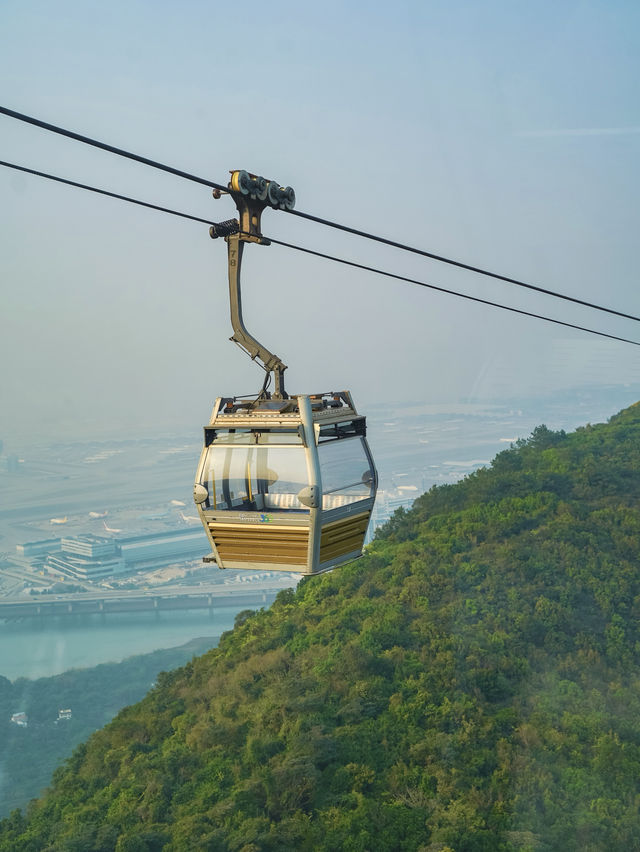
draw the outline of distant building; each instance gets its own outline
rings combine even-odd
[[[31,570],[43,571],[46,558],[51,553],[60,549],[61,538],[50,538],[48,539],[20,544],[16,545],[15,553],[7,556],[7,561],[11,562],[19,567]]]
[[[190,529],[183,529],[123,538],[119,540],[120,551],[128,567],[138,567],[142,563],[166,563],[180,559],[185,559],[208,551],[208,545],[202,527]]]
[[[118,555],[116,542],[112,539],[101,536],[93,535],[79,535],[61,538],[61,548],[62,552],[79,556],[92,560],[104,558],[111,558]]]
[[[19,713],[14,713],[11,717],[11,723],[15,724],[21,727],[28,727],[28,718],[26,713],[22,712],[17,712]]]
[[[34,542],[30,542],[16,545],[16,551],[19,556],[28,559],[38,556],[44,556],[54,550],[58,549],[60,545],[61,539],[59,538],[52,538]]]
[[[46,561],[46,566],[67,576],[88,581],[98,581],[116,575],[124,573],[126,569],[125,563],[119,552],[118,544],[112,539],[94,535],[81,535],[72,537],[65,537],[61,539],[60,552],[49,554]]]
[[[22,544],[16,547],[16,555],[11,561],[31,567],[42,567],[72,578],[88,581],[98,581],[132,572],[148,566],[159,567],[175,561],[190,559],[206,552],[208,547],[202,527],[182,529],[126,537],[114,538],[96,535],[79,535]]]

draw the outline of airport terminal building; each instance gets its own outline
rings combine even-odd
[[[17,546],[17,561],[56,572],[72,578],[93,582],[124,575],[145,568],[162,566],[172,562],[193,559],[208,552],[208,544],[202,528],[173,530],[114,539],[109,537],[89,534],[52,539],[42,542],[29,542]]]

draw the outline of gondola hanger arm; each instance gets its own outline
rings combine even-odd
[[[210,228],[211,238],[224,237],[228,248],[228,272],[231,322],[234,334],[231,338],[254,360],[258,360],[266,371],[274,374],[274,390],[271,395],[275,399],[286,399],[287,395],[284,386],[284,372],[287,368],[280,358],[265,347],[247,330],[242,317],[241,266],[245,241],[269,246],[269,240],[263,237],[260,229],[262,211],[268,206],[278,209],[293,209],[295,202],[295,193],[291,187],[282,187],[276,182],[242,171],[232,171],[228,188],[238,210],[240,220],[228,220]]]

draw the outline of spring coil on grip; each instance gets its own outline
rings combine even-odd
[[[209,230],[211,238],[214,239],[221,237],[225,237],[239,232],[239,222],[235,219],[229,219],[212,225]]]

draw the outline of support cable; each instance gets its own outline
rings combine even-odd
[[[640,342],[585,327],[484,299],[408,277],[345,259],[269,237],[263,237],[270,243],[393,279],[417,285],[432,290],[537,319],[632,345],[640,346]],[[236,219],[223,223],[217,223],[167,208],[122,195],[114,193],[0,160],[0,165],[68,185],[144,207],[210,225],[221,225],[219,236],[237,231]]]
[[[77,188],[120,200],[140,206],[156,210],[187,219],[210,225],[215,225],[213,221],[205,219],[164,207],[105,190],[94,187],[56,176],[0,160],[0,166],[6,167]]]
[[[29,116],[4,107],[0,105],[0,113],[51,132],[115,154],[172,174],[197,183],[226,192],[228,187],[156,161],[116,147]]]
[[[640,322],[640,317],[619,311],[529,283],[440,255],[412,246],[310,214],[293,209],[284,211],[300,218],[424,257],[500,281],[624,318]],[[0,105],[0,114],[25,122],[43,129],[101,149],[226,193],[229,187],[209,180],[107,144],[7,108]]]
[[[640,346],[640,342],[610,334],[527,311],[487,300],[408,277],[334,256],[304,247],[299,246],[272,238],[268,238],[271,243],[369,272],[420,286],[450,295],[454,295],[464,299],[549,322],[633,345]]]
[[[607,313],[640,322],[640,317],[635,316],[548,289],[513,278],[462,262],[458,261],[376,235],[295,210],[286,211],[302,218],[386,245],[412,253],[465,270],[547,295]]]

